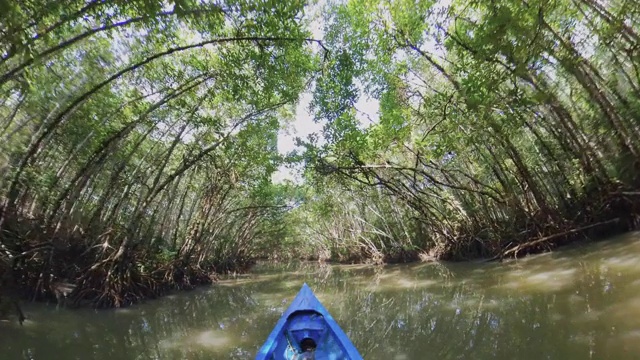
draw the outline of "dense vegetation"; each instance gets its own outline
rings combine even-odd
[[[50,293],[51,285],[64,280],[76,285],[74,300],[89,300],[99,306],[118,306],[174,288],[210,281],[212,273],[242,269],[255,254],[254,245],[278,232],[286,202],[278,200],[283,190],[270,184],[271,173],[277,168],[276,136],[281,120],[289,118],[295,101],[317,64],[311,54],[319,42],[311,40],[301,18],[303,3],[237,1],[201,4],[190,1],[177,1],[167,4],[145,1],[6,2],[0,12],[2,61],[0,67],[2,162],[1,258],[5,277],[35,298]]]
[[[326,143],[312,142],[304,156],[316,171],[315,180],[324,183],[316,197],[325,213],[316,211],[317,201],[307,204],[303,213],[313,214],[304,228],[304,238],[315,238],[334,258],[353,259],[373,258],[380,261],[423,256],[450,259],[509,256],[545,249],[585,235],[594,236],[637,226],[640,206],[640,2],[628,0],[602,2],[591,0],[511,0],[432,2],[353,0],[330,7],[327,14],[325,45],[334,51],[328,70],[316,80],[313,102],[316,118],[325,122]],[[354,102],[364,94],[380,100],[379,120],[373,124],[363,123]]]
[[[634,0],[553,0],[399,1],[356,0],[325,4],[317,21],[325,26],[322,39],[312,39],[308,4],[295,1],[175,1],[130,0],[0,2],[0,291],[35,298],[51,297],[64,281],[76,286],[70,294],[74,303],[88,302],[95,306],[118,306],[208,281],[218,272],[241,270],[258,257],[302,257],[350,261],[403,261],[425,256],[447,259],[506,256],[549,247],[579,236],[625,230],[637,225],[640,206],[640,5]],[[299,150],[283,156],[277,152],[277,132],[293,118],[302,92],[313,93],[312,110],[316,120],[324,125],[324,133],[301,140]],[[272,175],[283,164],[305,164],[301,183],[273,183]],[[364,123],[355,103],[364,95],[379,101],[378,119]]]

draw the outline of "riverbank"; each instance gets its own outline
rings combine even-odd
[[[81,234],[68,233],[53,229],[35,231],[43,228],[36,219],[9,217],[3,225],[2,250],[0,257],[0,309],[12,311],[19,301],[32,301],[51,302],[68,307],[116,308],[125,307],[144,300],[157,298],[176,291],[193,289],[198,286],[211,284],[217,280],[219,275],[231,272],[246,272],[254,261],[247,257],[230,258],[223,261],[191,259],[187,256],[152,247],[132,246],[120,253],[116,245],[105,242],[105,246],[97,246],[87,243]]]
[[[261,264],[253,268],[250,275],[229,279],[221,279],[216,285],[178,293],[124,309],[101,311],[82,309],[67,311],[39,303],[25,305],[27,320],[23,328],[14,321],[0,323],[0,339],[4,358],[21,360],[26,352],[34,360],[56,358],[109,359],[251,359],[303,283],[307,282],[367,360],[392,359],[400,354],[406,359],[421,359],[427,353],[444,358],[535,360],[541,358],[576,360],[587,358],[635,359],[640,349],[637,330],[640,325],[640,264],[636,260],[640,254],[640,232],[600,242],[570,247],[545,255],[528,257],[517,262],[493,263],[420,263],[386,266],[325,266],[315,263],[285,264]]]
[[[55,302],[71,307],[87,307],[102,308],[123,307],[148,299],[157,298],[178,290],[188,290],[215,282],[219,275],[230,272],[247,272],[256,258],[245,257],[214,262],[210,261],[191,262],[167,256],[167,252],[134,246],[115,262],[102,247],[86,246],[80,236],[52,237],[45,231],[36,234],[33,230],[40,227],[35,219],[13,219],[4,224],[3,244],[10,243],[19,245],[9,249],[11,257],[4,255],[0,270],[1,288],[5,298]],[[560,219],[540,214],[528,219],[526,227],[505,232],[500,239],[459,236],[456,242],[438,244],[431,248],[389,248],[374,254],[370,250],[343,253],[341,257],[306,257],[306,260],[340,263],[368,263],[385,264],[424,261],[474,261],[479,259],[498,260],[553,250],[560,246],[586,239],[598,239],[638,229],[640,209],[639,202],[634,200],[640,193],[628,191],[618,191],[581,202],[582,207],[569,219],[566,215]]]
[[[363,240],[361,235],[342,242],[342,246],[335,246],[318,251],[312,248],[301,258],[305,259],[341,263],[400,263],[416,261],[460,261],[497,260],[521,257],[526,255],[550,251],[564,245],[589,239],[600,239],[640,229],[640,191],[635,190],[616,185],[608,185],[586,192],[581,197],[566,200],[568,205],[530,214],[513,210],[502,224],[489,221],[484,223],[472,222],[461,222],[450,232],[444,235],[425,231],[416,231],[417,236],[398,241],[372,232],[371,237]],[[398,228],[407,226],[401,223]]]
[[[525,255],[550,251],[560,246],[587,239],[600,239],[639,229],[640,222],[640,192],[626,191],[619,189],[613,189],[608,192],[587,193],[570,207],[563,209],[558,209],[552,213],[546,213],[540,212],[522,222],[524,225],[520,227],[512,227],[510,232],[502,235],[499,241],[493,241],[497,246],[485,245],[492,243],[491,239],[483,240],[476,238],[471,238],[466,241],[467,247],[462,249],[446,248],[435,256],[440,259],[458,260],[472,258],[485,258],[493,260],[499,260],[507,258],[516,258]]]

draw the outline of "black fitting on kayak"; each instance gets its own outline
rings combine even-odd
[[[305,338],[300,342],[300,346],[303,352],[313,351],[316,349],[317,345],[315,341],[311,338]]]

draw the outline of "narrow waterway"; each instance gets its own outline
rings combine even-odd
[[[22,327],[14,320],[0,322],[0,359],[251,359],[303,282],[307,282],[367,359],[640,359],[640,233],[632,233],[608,241],[593,243],[501,264],[495,263],[412,264],[381,267],[365,266],[322,266],[312,263],[283,266],[259,265],[252,274],[225,280],[214,286],[150,301],[125,309],[104,311],[56,309],[55,305],[25,304],[28,319]]]

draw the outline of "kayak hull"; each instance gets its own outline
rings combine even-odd
[[[291,360],[296,359],[361,360],[361,356],[351,341],[305,283],[289,307],[283,314],[267,339],[258,352],[255,360]]]

